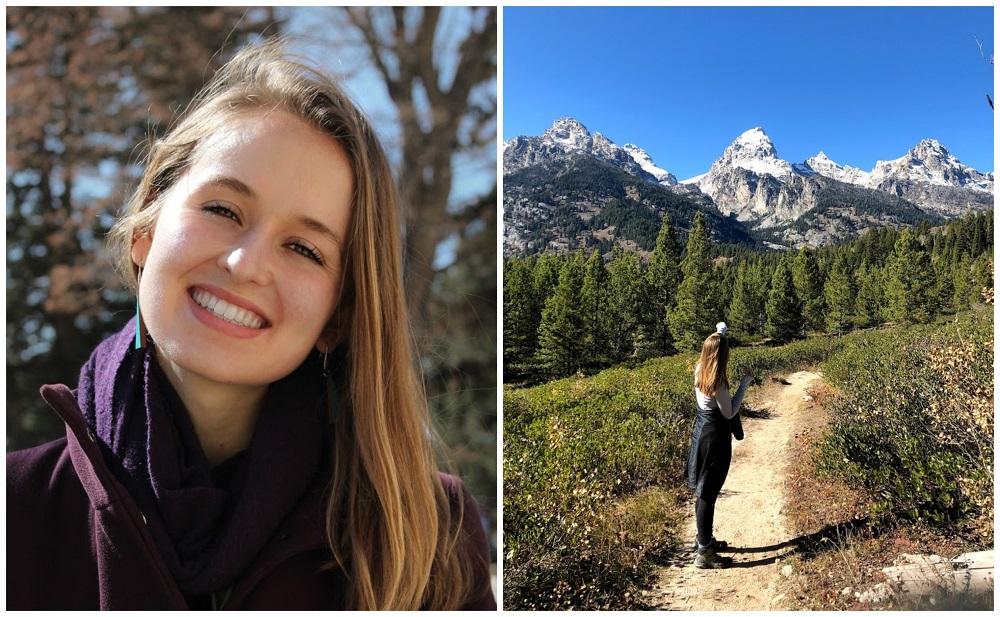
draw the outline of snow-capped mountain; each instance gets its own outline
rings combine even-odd
[[[806,160],[805,165],[814,172],[833,179],[860,186],[867,187],[869,180],[871,174],[858,168],[847,165],[840,165],[832,160],[821,150],[818,154]]]
[[[802,180],[812,174],[807,170],[801,170],[779,157],[773,143],[761,127],[755,127],[741,134],[726,148],[721,157],[714,162],[707,173],[687,181],[712,198],[720,211],[726,215],[733,214],[738,220],[762,227],[772,227],[797,218],[815,205],[814,191]]]
[[[872,227],[915,225],[925,221],[935,224],[992,206],[994,173],[982,173],[962,163],[935,140],[925,139],[899,159],[878,162],[872,172],[832,161],[823,151],[798,164],[779,158],[777,149],[762,127],[754,127],[738,135],[706,172],[681,181],[653,162],[647,153],[634,143],[620,146],[571,118],[561,118],[540,137],[518,137],[504,143],[505,201],[505,252],[556,250],[611,242],[628,245],[657,225],[648,216],[661,216],[665,204],[672,204],[680,221],[695,209],[710,213],[737,235],[741,229],[764,241],[788,246],[817,245],[849,239]],[[654,187],[660,192],[645,194],[640,187]],[[608,173],[608,164],[628,174]]]
[[[668,186],[677,184],[676,177],[667,171],[655,165],[648,153],[639,147],[633,144],[624,144],[623,148],[643,170],[655,177],[660,184]]]
[[[615,244],[632,251],[651,252],[663,218],[668,215],[675,230],[682,238],[690,227],[696,212],[701,212],[709,223],[715,241],[753,245],[753,239],[743,224],[722,215],[710,200],[695,188],[665,186],[628,173],[608,162],[591,155],[577,153],[525,168],[505,175],[503,192],[504,256],[597,248],[606,254]]]
[[[993,189],[993,173],[984,174],[964,164],[935,139],[924,139],[902,157],[888,161],[877,161],[868,185],[872,188],[882,188],[894,182],[906,181],[927,183],[932,185],[962,188],[992,193]]]
[[[760,174],[768,174],[780,179],[788,178],[795,173],[793,166],[788,162],[779,158],[773,143],[761,127],[754,127],[739,135],[726,149],[721,157],[713,164],[713,168],[737,167]]]
[[[540,137],[518,136],[504,143],[503,154],[504,173],[509,174],[529,166],[548,162],[576,154],[588,154],[600,160],[610,163],[632,175],[666,186],[677,184],[676,178],[667,171],[655,165],[649,155],[639,147],[633,145],[619,146],[599,132],[591,133],[581,122],[569,117],[557,119]]]
[[[734,213],[739,220],[751,222],[755,227],[771,227],[796,219],[815,205],[815,189],[808,180],[817,175],[910,200],[929,213],[951,217],[960,216],[970,209],[984,209],[992,203],[993,174],[980,172],[962,163],[935,140],[924,139],[902,157],[889,161],[879,161],[871,172],[834,162],[821,151],[801,164],[792,164],[779,158],[772,142],[760,127],[755,127],[737,137],[705,174],[685,180],[683,184],[694,185],[713,199],[723,213]]]

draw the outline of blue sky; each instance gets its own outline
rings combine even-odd
[[[981,42],[987,58],[993,53],[993,7],[753,7],[557,8],[509,7],[504,9],[503,138],[541,134],[557,117],[572,116],[619,144],[635,143],[647,150],[656,164],[682,179],[703,173],[741,131],[760,125],[771,138],[781,158],[798,163],[822,150],[834,161],[870,170],[878,159],[897,159],[922,138],[935,138],[963,162],[981,171],[993,171],[993,114],[984,95],[993,96],[993,67],[981,58],[975,38]]]

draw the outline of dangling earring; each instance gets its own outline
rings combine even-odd
[[[332,372],[328,367],[328,357],[330,352],[328,351],[323,353],[322,373],[325,385],[328,415],[328,423],[332,425],[336,416],[336,408],[335,387]]]
[[[137,278],[136,299],[136,326],[135,343],[134,348],[138,350],[146,348],[146,332],[143,325],[139,302],[139,287],[141,280],[141,276],[142,268],[139,266]]]

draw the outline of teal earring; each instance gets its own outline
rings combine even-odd
[[[139,287],[141,280],[142,267],[138,269],[137,279],[136,296],[136,320],[135,349],[144,349],[146,345],[145,343],[146,335],[145,329],[143,325],[140,309],[139,300]]]

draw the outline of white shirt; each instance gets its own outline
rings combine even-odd
[[[725,418],[729,419],[733,417],[739,412],[747,387],[752,381],[752,375],[743,378],[735,395],[730,397],[728,389],[725,383],[720,384],[714,397],[706,396],[695,384],[695,390],[698,408],[706,411],[714,409],[718,409]],[[697,376],[700,363],[695,365],[695,379],[697,384]]]

